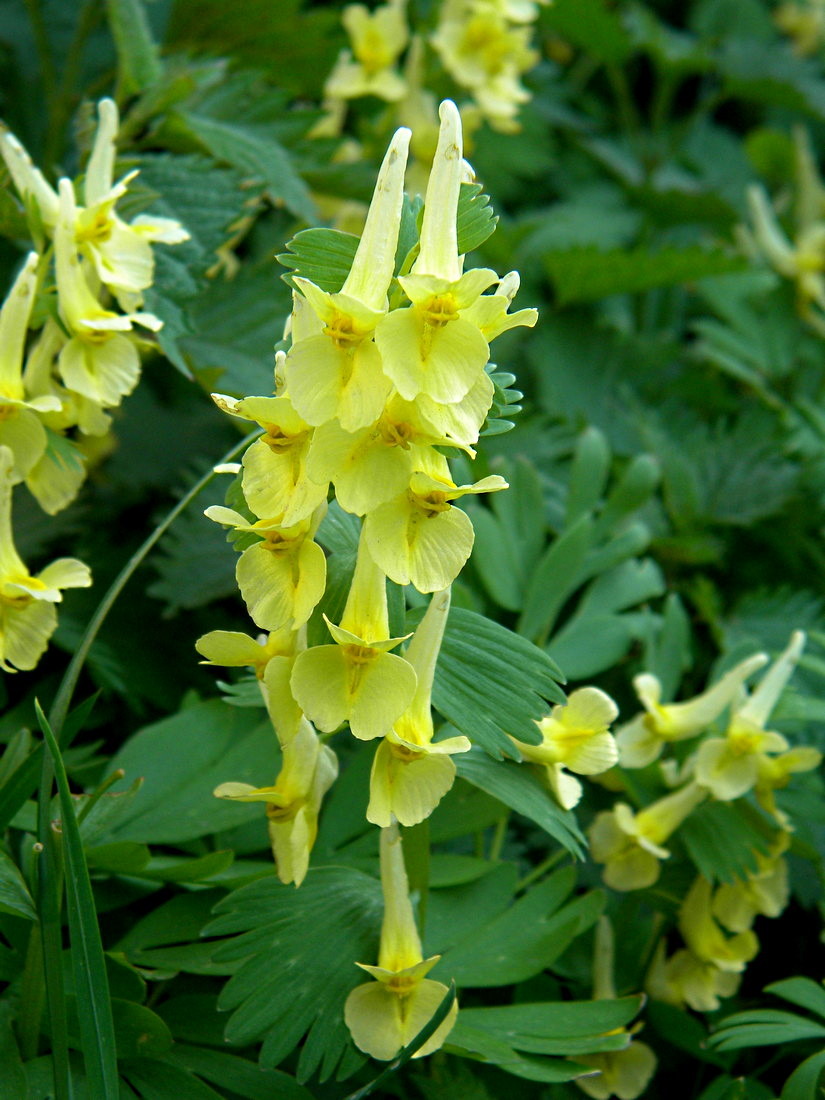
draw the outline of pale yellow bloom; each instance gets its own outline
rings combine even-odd
[[[371,558],[362,532],[355,571],[340,627],[325,620],[336,644],[315,646],[302,653],[296,660],[291,680],[292,691],[303,710],[321,730],[331,732],[347,721],[355,738],[366,740],[384,736],[410,703],[416,688],[416,674],[407,660],[389,652],[404,639],[389,637],[386,577]]]
[[[741,797],[757,783],[760,760],[767,754],[781,753],[789,748],[788,741],[778,733],[765,729],[765,725],[795,667],[805,642],[805,634],[796,630],[787,648],[765,675],[756,689],[739,704],[733,707],[725,738],[706,739],[698,749],[695,767],[696,780],[721,801],[729,801]]]
[[[396,821],[406,826],[418,824],[429,816],[453,784],[457,770],[451,756],[471,749],[470,741],[462,735],[434,742],[431,698],[436,664],[450,607],[450,593],[448,589],[434,594],[405,656],[418,677],[414,698],[376,750],[370,777],[370,796],[366,819],[385,828]]]
[[[626,803],[617,803],[613,810],[599,813],[590,829],[591,854],[596,861],[604,863],[603,879],[608,886],[621,891],[646,888],[656,881],[660,872],[660,860],[669,858],[670,852],[662,846],[668,838],[707,795],[695,782],[672,794],[668,795],[635,814]]]
[[[273,787],[255,788],[247,783],[231,782],[222,784],[213,791],[216,797],[242,802],[262,802],[266,804],[269,835],[280,881],[299,886],[306,875],[311,851],[317,835],[317,819],[323,798],[338,774],[337,757],[328,746],[323,745],[309,722],[303,718],[294,737],[283,746],[282,768]]]
[[[302,337],[293,322],[293,342],[285,362],[285,375],[288,393],[295,409],[308,424],[318,426],[336,417],[345,431],[355,432],[379,419],[392,386],[382,370],[382,359],[371,335],[388,308],[387,293],[393,273],[403,198],[403,182],[410,132],[402,128],[395,133],[381,167],[363,233],[350,272],[340,292],[329,295],[307,279],[296,277],[294,282],[324,328],[320,332]]]
[[[312,516],[288,528],[281,527],[280,516],[249,523],[243,516],[231,509],[221,506],[212,506],[204,512],[213,521],[260,535],[262,539],[243,551],[236,566],[236,578],[251,618],[262,630],[275,631],[285,628],[295,630],[305,624],[323,595],[326,583],[326,558],[320,546],[312,540],[326,508],[325,501]]]
[[[421,592],[433,592],[445,588],[453,582],[471,554],[474,537],[472,523],[466,514],[450,502],[468,494],[478,494],[506,489],[508,484],[498,475],[491,475],[474,484],[458,486],[451,479],[447,460],[435,450],[416,447],[415,471],[411,476],[408,490],[394,499],[379,506],[367,516],[365,524],[366,536],[371,555],[391,580],[400,585],[412,584]]]
[[[781,832],[769,855],[756,854],[758,870],[749,873],[746,879],[720,885],[714,893],[712,907],[713,916],[728,930],[734,932],[744,932],[750,928],[758,914],[773,918],[779,916],[789,901],[788,866],[782,854],[789,845],[789,833]]]
[[[151,313],[119,314],[105,308],[95,295],[79,258],[75,238],[76,205],[71,181],[64,179],[59,184],[60,205],[58,221],[55,230],[55,252],[59,310],[70,337],[59,354],[58,369],[67,387],[106,407],[118,405],[123,397],[134,389],[140,373],[140,359],[135,343],[126,335],[136,323],[157,332],[163,323]]]
[[[27,478],[46,450],[47,437],[41,414],[61,409],[60,400],[51,395],[35,396],[26,395],[23,378],[23,361],[29,322],[37,286],[37,268],[39,260],[37,253],[30,252],[0,311],[0,446],[7,446],[15,457],[11,475],[15,482]]]
[[[661,704],[661,684],[653,674],[645,673],[634,677],[633,686],[645,711],[616,732],[622,768],[641,768],[657,759],[666,743],[696,737],[711,725],[731,703],[747,678],[768,662],[767,654],[755,654],[728,671],[719,681],[691,700],[679,703]]]
[[[350,993],[345,1004],[345,1020],[357,1047],[378,1060],[390,1060],[419,1033],[432,1017],[449,990],[441,983],[425,977],[440,957],[424,959],[412,909],[401,841],[397,826],[382,829],[380,852],[384,909],[378,965],[357,964],[377,980],[357,987]],[[431,1037],[412,1057],[419,1058],[440,1049],[455,1022],[458,1008],[454,1002],[446,1018]]]
[[[351,4],[344,8],[341,18],[350,39],[351,51],[342,52],[324,86],[325,96],[331,100],[355,98],[370,95],[392,102],[401,98],[405,91],[405,83],[393,67],[406,45],[409,34],[406,19],[407,0],[390,0],[371,11],[363,4]]]
[[[606,771],[617,762],[618,753],[613,736],[608,728],[618,715],[618,709],[612,699],[597,688],[587,687],[575,691],[569,696],[567,704],[554,707],[551,714],[537,722],[543,741],[535,746],[513,739],[525,759],[545,766],[548,782],[558,802],[567,810],[579,803],[582,792],[581,784],[566,772],[570,771],[583,775],[593,775]]]
[[[36,575],[31,574],[16,551],[13,539],[11,513],[13,454],[7,446],[0,446],[0,668],[7,672],[34,669],[45,650],[57,624],[55,605],[62,600],[62,590],[74,587],[87,587],[92,583],[89,568],[77,559],[63,558],[56,560]]]

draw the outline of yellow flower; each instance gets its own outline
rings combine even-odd
[[[9,447],[0,446],[0,668],[7,672],[33,669],[40,659],[57,624],[55,604],[62,600],[62,590],[74,587],[87,587],[92,583],[89,568],[77,559],[63,558],[56,560],[36,575],[31,575],[16,550],[13,539],[11,517],[12,473],[14,459]]]
[[[507,488],[507,484],[499,475],[491,475],[474,484],[458,486],[451,480],[447,460],[433,449],[416,447],[416,468],[410,479],[408,491],[379,506],[367,516],[365,524],[366,538],[373,559],[396,584],[412,584],[421,592],[433,592],[447,587],[455,579],[471,553],[474,535],[470,517],[449,503],[465,495],[497,491]]]
[[[809,56],[815,54],[820,48],[825,40],[825,4],[820,0],[805,0],[801,3],[791,1],[779,4],[773,13],[773,18],[779,30],[788,35],[792,41],[795,54],[801,56]]]
[[[407,43],[406,0],[390,0],[371,12],[363,4],[351,4],[343,9],[342,20],[349,36],[352,52],[343,51],[324,85],[324,95],[332,99],[348,99],[371,95],[392,102],[401,98],[405,91],[405,83],[392,68]]]
[[[582,792],[581,784],[566,773],[565,769],[583,775],[592,775],[606,771],[616,763],[618,756],[615,741],[608,728],[618,715],[618,709],[612,699],[597,688],[587,687],[573,692],[569,697],[567,704],[554,707],[550,715],[537,722],[543,739],[539,745],[532,745],[513,739],[525,759],[545,766],[548,782],[558,802],[568,810],[579,802]]]
[[[577,1078],[574,1083],[585,1093],[596,1100],[607,1100],[614,1096],[622,1100],[635,1100],[643,1094],[655,1071],[657,1063],[656,1055],[647,1044],[634,1039],[625,1049],[611,1052],[575,1055],[575,1061],[599,1070],[599,1076]]]
[[[421,392],[440,404],[460,402],[476,382],[489,358],[489,346],[477,326],[460,315],[499,277],[490,269],[473,269],[463,274],[457,243],[457,211],[461,183],[467,171],[462,156],[461,118],[456,105],[447,99],[439,106],[441,123],[438,146],[428,182],[418,256],[409,275],[398,279],[412,306],[394,311],[383,319],[376,330],[376,343],[381,353],[383,369],[404,399],[413,401]]]
[[[40,414],[60,410],[60,400],[50,395],[26,397],[23,378],[23,361],[29,321],[37,285],[37,267],[39,258],[36,252],[30,252],[0,311],[0,445],[10,448],[15,459],[11,477],[16,482],[27,478],[46,450],[47,438]]]
[[[259,517],[280,515],[283,526],[289,527],[307,518],[327,497],[329,479],[319,484],[308,475],[307,463],[313,430],[296,412],[287,396],[269,397],[248,397],[240,400],[214,393],[213,398],[218,407],[231,414],[257,423],[265,429],[265,434],[248,447],[243,457],[243,495],[251,511]]]
[[[456,771],[451,755],[469,750],[471,746],[467,737],[459,736],[433,743],[434,730],[431,707],[431,697],[436,664],[450,607],[449,589],[434,594],[405,656],[417,675],[416,693],[408,707],[376,750],[370,777],[370,797],[366,817],[373,823],[386,828],[396,820],[407,827],[418,824],[428,816],[454,783]]]
[[[519,82],[519,75],[533,67],[538,60],[538,54],[529,47],[530,27],[512,27],[504,11],[497,11],[495,4],[480,4],[472,0],[454,0],[443,5],[438,28],[431,40],[446,69],[461,86],[472,91],[477,105],[493,127],[503,132],[512,132],[518,129],[516,118],[519,105],[530,99],[529,93]]]
[[[713,915],[727,930],[734,932],[744,932],[750,928],[757,915],[778,917],[789,902],[788,866],[782,855],[789,845],[789,833],[781,832],[769,855],[756,854],[758,869],[748,874],[746,879],[720,885],[714,893],[712,908]]]
[[[154,258],[150,242],[159,241],[170,245],[189,240],[189,234],[176,220],[149,215],[139,215],[128,225],[115,214],[115,204],[126,192],[128,184],[138,172],[132,172],[117,184],[112,184],[116,149],[115,142],[119,125],[118,109],[113,100],[106,98],[98,102],[98,125],[90,158],[86,168],[83,193],[86,206],[77,211],[75,228],[77,244],[82,254],[91,261],[101,283],[113,291],[127,307],[141,304],[141,292],[152,285],[154,275]]]
[[[777,807],[773,792],[788,785],[792,774],[812,770],[819,767],[823,758],[821,751],[809,746],[798,746],[771,758],[763,754],[758,760],[758,775],[755,789],[757,798],[763,808],[775,818],[783,829],[793,830],[793,827],[786,814]]]
[[[659,861],[670,857],[670,852],[662,846],[667,839],[706,796],[706,792],[694,782],[645,808],[636,815],[626,803],[617,803],[613,810],[599,813],[590,829],[591,854],[596,861],[604,863],[603,880],[611,888],[623,891],[645,888],[655,883],[660,873]]]
[[[691,700],[679,703],[661,704],[661,684],[653,674],[645,673],[634,678],[633,685],[645,711],[616,732],[622,768],[641,768],[657,759],[666,743],[692,738],[704,731],[730,704],[746,679],[769,661],[766,654],[755,654],[728,671],[719,681]]]
[[[380,846],[381,878],[385,909],[381,932],[378,966],[357,963],[378,981],[357,986],[349,995],[345,1005],[345,1021],[358,1048],[376,1059],[390,1060],[419,1033],[432,1017],[448,991],[446,986],[425,977],[441,956],[424,960],[410,900],[402,847],[397,825],[382,829]],[[445,1019],[433,1035],[412,1057],[421,1057],[440,1049],[454,1024],[458,1009],[455,1002]]]
[[[231,509],[221,506],[212,506],[204,511],[208,518],[239,530],[260,534],[264,538],[243,551],[236,566],[236,578],[251,618],[263,630],[276,631],[284,627],[294,631],[306,623],[324,593],[326,581],[326,559],[323,551],[312,538],[326,509],[325,501],[312,516],[288,528],[281,527],[279,517],[249,523],[243,516]]]
[[[697,1011],[716,1011],[720,1006],[720,999],[732,996],[738,988],[742,977],[741,973],[721,969],[711,962],[705,961],[688,949],[678,949],[670,959],[665,958],[664,944],[660,942],[646,981],[646,989],[652,998],[679,1007],[686,1004]]]
[[[753,931],[745,930],[727,938],[714,919],[711,910],[711,884],[700,875],[694,882],[680,909],[679,927],[687,945],[694,955],[724,971],[739,973],[745,969],[746,965],[758,952],[758,941]]]
[[[286,387],[295,408],[308,424],[318,426],[337,417],[345,431],[355,432],[379,419],[392,386],[382,370],[381,356],[371,337],[387,308],[387,292],[393,274],[403,198],[403,183],[410,132],[403,128],[396,131],[381,167],[363,233],[348,277],[339,293],[327,293],[305,278],[295,277],[296,285],[323,326],[322,332],[299,339],[293,325],[293,342],[285,362]]]
[[[137,383],[140,370],[139,354],[133,342],[125,335],[136,323],[157,332],[163,323],[151,313],[118,314],[105,308],[95,296],[79,259],[75,239],[76,206],[71,181],[64,179],[59,184],[60,206],[55,235],[55,253],[59,311],[71,337],[59,354],[58,369],[67,387],[106,407],[118,405],[123,397],[132,391]]]
[[[340,627],[325,619],[336,644],[311,647],[296,659],[291,681],[294,696],[307,715],[322,731],[331,732],[347,721],[354,736],[364,741],[383,736],[410,703],[416,688],[416,675],[411,665],[404,658],[388,652],[404,639],[389,637],[385,574],[371,560],[362,531],[354,575]]]
[[[758,778],[760,760],[767,754],[781,753],[789,748],[787,740],[778,733],[765,730],[765,725],[795,667],[805,642],[804,632],[796,631],[786,649],[764,676],[757,689],[740,704],[733,707],[725,738],[706,739],[698,749],[695,768],[696,780],[721,801],[730,801],[740,797],[755,785]]]
[[[231,667],[251,667],[260,683],[263,697],[280,744],[283,746],[295,736],[303,714],[291,693],[290,678],[297,654],[305,648],[305,630],[295,631],[283,628],[255,640],[244,633],[216,630],[208,633],[197,640],[196,649],[207,660],[201,663]]]
[[[285,884],[293,882],[299,887],[306,874],[311,851],[317,835],[317,820],[323,798],[336,778],[338,771],[337,757],[330,748],[322,744],[309,722],[303,718],[294,737],[282,747],[282,768],[273,787],[256,788],[246,783],[230,782],[219,785],[213,793],[217,797],[242,802],[262,802],[266,804],[269,836],[280,880]]]

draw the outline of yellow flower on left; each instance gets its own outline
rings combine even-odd
[[[14,458],[9,447],[0,446],[0,668],[7,672],[33,669],[40,659],[57,624],[55,604],[62,600],[62,589],[74,587],[87,587],[92,583],[89,568],[77,559],[67,558],[58,559],[36,575],[31,575],[14,547],[11,519],[12,473]]]

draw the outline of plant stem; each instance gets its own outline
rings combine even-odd
[[[560,848],[531,870],[516,886],[516,892],[521,892],[551,869],[558,863],[568,854],[566,849]]]

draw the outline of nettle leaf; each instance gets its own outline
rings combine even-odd
[[[285,246],[287,251],[276,256],[280,264],[292,270],[280,277],[293,287],[292,276],[296,275],[309,280],[328,293],[335,293],[340,291],[350,271],[360,240],[356,235],[329,228],[312,228],[299,231]]]
[[[744,880],[758,868],[757,854],[768,855],[776,833],[765,817],[740,799],[736,803],[707,802],[699,806],[680,827],[679,835],[698,871],[711,882],[733,883],[737,880]]]
[[[490,197],[485,193],[481,184],[473,183],[461,183],[460,188],[457,216],[458,250],[459,254],[465,254],[479,247],[492,235],[499,220],[490,203]]]
[[[187,110],[172,117],[175,127],[180,128],[219,161],[225,162],[264,187],[267,197],[276,205],[283,205],[295,215],[309,222],[317,220],[316,208],[307,187],[295,168],[291,155],[273,136],[271,128],[252,124],[225,121]]]
[[[709,250],[698,246],[664,248],[655,253],[643,248],[602,251],[593,247],[546,253],[544,260],[545,270],[552,281],[560,304],[593,301],[615,294],[636,293],[657,287],[676,285],[710,276],[743,270],[746,265],[744,260],[720,250]]]
[[[462,608],[451,607],[436,671],[433,695],[434,706],[451,724],[498,759],[503,755],[514,756],[514,750],[507,733],[535,745],[540,739],[535,722],[549,712],[549,701],[563,703],[565,698],[558,684],[564,677],[548,655],[528,641],[482,615]],[[414,629],[423,614],[423,609],[417,609],[408,616],[408,630]]]
[[[242,887],[216,906],[217,917],[205,930],[206,935],[232,935],[232,939],[214,951],[216,962],[240,964],[221,995],[220,1009],[232,1011],[226,1030],[227,1041],[239,1044],[262,1041],[261,1064],[266,1068],[276,1067],[306,1035],[299,1059],[296,1078],[302,1083],[317,1071],[323,1081],[334,1072],[342,1057],[353,1050],[343,1019],[343,1004],[350,990],[363,981],[365,975],[354,965],[356,961],[372,962],[377,958],[378,940],[383,904],[379,881],[356,870],[330,867],[310,870],[299,891],[270,877]]]

